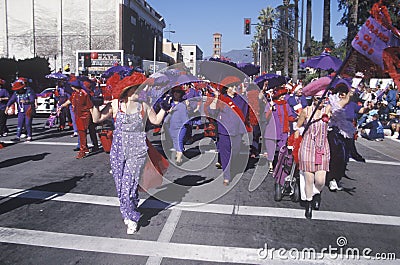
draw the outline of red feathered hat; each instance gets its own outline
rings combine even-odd
[[[137,72],[135,72],[131,74],[133,75],[127,76],[121,80],[112,88],[112,92],[113,98],[119,98],[122,93],[128,89],[134,86],[138,86],[142,84],[142,83],[146,81],[146,76],[141,73]]]
[[[19,78],[13,83],[12,88],[13,91],[17,91],[25,87],[26,87],[27,79],[22,77]]]
[[[284,95],[288,93],[288,89],[285,87],[280,87],[274,90],[272,98],[275,99],[277,99],[283,95]]]

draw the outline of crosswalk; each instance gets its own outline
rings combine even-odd
[[[209,213],[227,215],[274,217],[304,219],[304,211],[299,209],[215,204],[202,204],[190,202],[163,202],[152,199],[140,200],[140,207],[149,208],[167,209],[169,215],[159,236],[157,241],[92,236],[33,230],[8,227],[0,227],[0,242],[52,248],[119,254],[149,257],[146,264],[150,265],[161,264],[163,258],[171,258],[185,260],[195,260],[199,261],[250,264],[279,264],[284,261],[292,264],[308,262],[311,260],[294,260],[287,256],[278,261],[267,258],[275,255],[270,251],[261,249],[190,244],[174,243],[170,242],[180,218],[182,212]],[[0,196],[4,199],[11,198],[32,199],[119,207],[118,199],[114,197],[71,193],[64,193],[34,190],[0,188]],[[314,220],[335,221],[400,227],[400,217],[392,216],[324,211],[317,211],[313,217]],[[323,264],[335,264],[337,257],[333,259],[327,255],[322,257]],[[352,264],[355,260],[346,260],[346,263]],[[366,260],[374,257],[361,257]],[[347,259],[341,255],[340,259]],[[315,260],[316,264],[322,260]]]
[[[119,238],[112,235],[108,236],[97,236],[72,233],[44,231],[6,226],[0,226],[0,242],[2,243],[70,250],[147,257],[147,265],[162,264],[164,259],[177,259],[189,263],[193,261],[213,263],[240,264],[334,264],[340,263],[351,264],[368,263],[377,257],[367,255],[360,257],[349,256],[342,254],[333,257],[327,254],[319,253],[317,258],[302,259],[298,258],[294,259],[291,255],[290,249],[283,249],[285,254],[277,256],[273,249],[216,245],[189,243],[179,243],[171,242],[174,234],[178,232],[178,224],[183,213],[193,213],[197,215],[208,214],[223,216],[282,218],[293,220],[304,220],[304,210],[297,208],[274,207],[247,205],[211,203],[202,203],[187,201],[179,201],[165,202],[150,198],[140,200],[140,207],[146,209],[164,209],[168,216],[162,225],[162,229],[155,240],[138,239],[134,235],[130,238]],[[67,192],[68,193],[28,189],[21,189],[0,187],[0,199],[4,202],[10,199],[30,199],[97,206],[119,207],[119,203],[116,197]],[[312,221],[337,222],[344,224],[372,225],[390,227],[397,231],[400,226],[400,217],[376,214],[370,214],[350,212],[324,211],[314,211]],[[34,141],[29,143],[22,142],[18,144],[37,145],[57,145],[72,146],[76,143]],[[400,166],[400,162],[394,161],[367,160],[366,164],[375,164],[395,166]],[[386,261],[385,264],[398,264],[398,259]],[[214,154],[217,150],[208,150],[204,152]]]

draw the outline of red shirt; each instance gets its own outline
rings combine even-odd
[[[89,114],[90,116],[90,109],[92,109],[93,105],[90,99],[90,97],[85,90],[81,89],[79,90],[81,91],[74,91],[71,96],[70,98],[71,104],[72,104],[74,113],[78,116],[85,116]]]

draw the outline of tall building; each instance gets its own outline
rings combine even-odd
[[[158,13],[144,0],[20,0],[1,0],[0,5],[0,57],[23,59],[37,56],[49,58],[50,68],[55,69],[61,68],[68,63],[72,66],[71,71],[76,73],[76,50],[123,50],[126,65],[128,60],[136,66],[141,59],[153,60],[154,46],[156,47],[156,60],[162,60],[162,49],[163,31],[165,24],[163,17]]]
[[[197,65],[197,61],[203,60],[203,53],[202,51],[197,45],[193,44],[182,44],[182,47],[183,61],[185,64],[190,70],[193,75],[197,75],[198,73]]]
[[[213,36],[213,58],[220,58],[221,56],[222,34],[220,33],[214,33]]]
[[[174,43],[164,38],[163,41],[163,56],[167,57],[164,61],[169,63],[171,66],[171,64],[182,63],[183,61],[182,45],[179,43]]]

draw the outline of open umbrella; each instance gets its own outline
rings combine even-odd
[[[45,78],[50,79],[63,80],[67,80],[68,78],[68,76],[63,74],[59,72],[55,72],[57,73],[52,73],[45,76]]]
[[[317,69],[328,70],[333,69],[334,71],[338,70],[342,63],[342,62],[339,58],[332,56],[328,52],[324,52],[320,54],[322,55],[312,57],[305,62],[299,65],[303,68],[309,67]]]
[[[255,65],[250,63],[238,63],[237,66],[237,68],[249,76],[255,75],[259,73],[260,69],[260,66]]]
[[[106,70],[102,75],[102,77],[107,78],[111,77],[114,73],[118,73],[122,78],[127,76],[131,74],[133,70],[133,69],[128,66],[127,66],[115,65],[117,66],[113,66]]]
[[[291,78],[272,73],[267,73],[265,74],[260,76],[255,79],[254,81],[260,88],[261,89],[263,88],[265,81],[268,81],[268,88],[272,88],[280,86],[287,83],[287,81]]]
[[[302,89],[304,97],[305,96],[313,96],[317,93],[323,90],[325,90],[332,80],[329,76],[324,76],[313,81],[308,84]]]
[[[205,78],[206,79],[214,83],[218,83],[225,78],[229,76],[235,76],[242,80],[244,80],[247,76],[241,71],[237,68],[225,63],[214,60],[209,60],[211,61],[202,61],[198,62],[197,66],[198,68],[198,75],[204,76]]]

